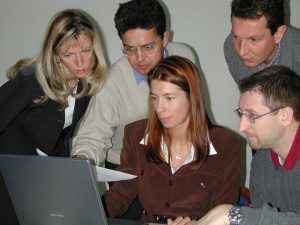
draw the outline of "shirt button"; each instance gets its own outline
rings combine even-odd
[[[144,170],[141,170],[140,173],[141,176],[145,175],[144,174]]]
[[[170,180],[169,179],[169,184],[170,186],[173,185],[172,181]]]
[[[166,208],[170,207],[170,203],[169,202],[165,202],[164,205]]]

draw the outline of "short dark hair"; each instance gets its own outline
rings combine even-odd
[[[252,91],[257,92],[262,94],[264,99],[264,104],[269,108],[273,110],[279,108],[288,106],[292,108],[294,112],[294,119],[298,122],[300,119],[300,77],[293,71],[287,67],[280,65],[275,65],[277,66],[272,66],[243,79],[239,81],[238,85],[241,94],[248,91]]]
[[[267,20],[267,26],[271,31],[272,35],[276,32],[278,27],[284,24],[284,0],[233,0],[231,4],[231,18],[234,16],[239,18],[246,19],[258,19],[262,17],[263,16],[265,16]]]
[[[162,37],[166,30],[166,17],[163,8],[157,0],[132,0],[124,3],[121,3],[115,15],[114,19],[116,28],[118,32],[119,37],[122,38],[121,35],[131,29],[135,29],[139,28],[143,29],[147,29],[156,28],[157,34]]]

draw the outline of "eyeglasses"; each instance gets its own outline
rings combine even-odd
[[[234,110],[235,114],[240,118],[243,116],[245,116],[246,119],[251,123],[255,123],[255,120],[271,113],[278,111],[278,110],[283,108],[284,107],[279,107],[261,115],[257,115],[257,116],[254,115],[249,113],[245,113],[241,112],[241,109],[239,108]]]
[[[139,50],[142,54],[148,55],[153,53],[157,43],[156,41],[142,46],[136,47],[137,46],[132,46],[124,45],[123,48],[123,53],[128,56],[132,56],[136,54]]]

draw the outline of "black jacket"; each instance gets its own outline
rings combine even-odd
[[[60,109],[59,103],[50,100],[42,104],[34,103],[34,99],[39,99],[43,96],[43,92],[36,79],[33,68],[27,67],[20,71],[16,77],[10,80],[0,87],[0,154],[15,154],[30,155],[37,154],[36,149],[37,148],[52,156],[69,156],[69,141],[73,134],[79,120],[84,113],[89,103],[89,97],[83,97],[75,101],[72,123],[68,128],[63,129],[65,118],[65,111]],[[13,219],[13,209],[7,195],[7,193],[0,173],[0,221],[4,224],[17,224],[17,221]],[[82,87],[80,82],[77,90],[80,91]]]

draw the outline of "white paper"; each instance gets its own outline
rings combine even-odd
[[[95,165],[96,171],[96,178],[98,182],[110,182],[115,181],[132,179],[137,177],[137,176],[126,173],[108,169],[102,167],[96,166]],[[36,150],[39,156],[49,156],[37,148],[36,149]]]
[[[39,156],[49,156],[47,154],[40,150],[41,149],[36,148],[36,150]]]
[[[108,169],[101,167],[96,166],[97,180],[99,182],[109,182],[113,181],[126,180],[136,178],[137,176],[130,174],[118,171]]]

